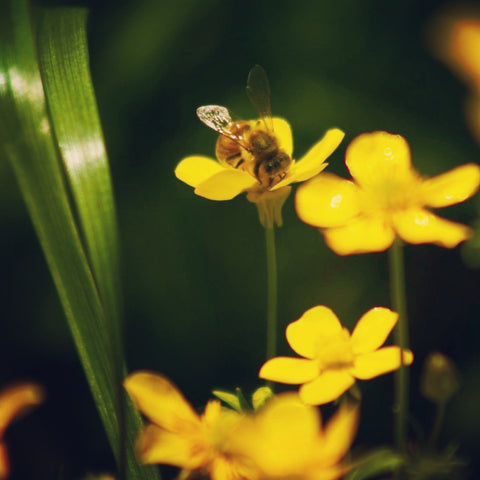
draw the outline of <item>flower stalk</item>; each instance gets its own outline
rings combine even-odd
[[[394,342],[402,349],[408,349],[409,340],[405,286],[404,258],[403,251],[403,244],[401,240],[397,238],[392,245],[389,250],[390,289],[392,306],[399,316],[397,324],[394,330]],[[409,378],[408,371],[400,354],[401,367],[395,373],[395,403],[394,407],[395,419],[395,442],[398,450],[405,451],[407,428],[409,385]]]
[[[267,326],[266,343],[266,359],[272,358],[276,355],[277,335],[278,324],[277,317],[278,286],[277,279],[277,269],[276,254],[275,235],[274,224],[265,227],[266,252],[267,268],[267,311],[266,322]]]

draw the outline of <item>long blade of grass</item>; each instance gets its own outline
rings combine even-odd
[[[109,172],[88,71],[85,32],[85,13],[77,10],[69,17],[64,10],[61,17],[46,17],[42,23],[41,44],[43,74],[47,87],[49,115],[39,70],[30,14],[26,0],[3,2],[0,23],[0,150],[11,162],[43,249],[69,323],[90,387],[117,460],[121,457],[119,445],[119,427],[116,405],[119,369],[114,366],[118,361],[120,349],[120,331],[114,323],[119,320],[118,270],[115,217]],[[159,478],[155,470],[138,466],[131,447],[136,427],[129,429],[127,456],[129,478]],[[88,255],[85,251],[75,219],[59,158],[60,151],[63,155]],[[56,22],[67,24],[66,17],[77,30],[61,48],[58,43],[66,31],[61,29],[52,30]],[[140,420],[130,405],[127,417],[138,427]],[[47,58],[57,56],[57,71]],[[66,72],[76,67],[75,77],[69,77]],[[62,115],[61,108],[70,109],[69,116]],[[83,79],[86,83],[80,95],[78,89]],[[74,85],[64,86],[73,81]]]

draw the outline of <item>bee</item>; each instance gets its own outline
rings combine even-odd
[[[265,70],[257,64],[249,72],[246,89],[249,98],[257,110],[260,118],[257,122],[245,121],[233,121],[227,107],[216,105],[201,106],[197,110],[197,114],[200,120],[213,130],[220,134],[216,143],[216,156],[222,164],[246,171],[255,177],[262,186],[269,189],[285,178],[293,159],[279,146],[279,142],[274,132],[271,105],[270,86]]]

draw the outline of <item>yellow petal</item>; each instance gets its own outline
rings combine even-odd
[[[229,200],[233,198],[237,195],[257,184],[257,180],[248,173],[244,171],[236,169],[225,168],[198,185],[195,190],[195,193],[200,196],[213,200]]]
[[[351,374],[344,370],[327,370],[316,379],[311,382],[302,385],[299,391],[300,398],[306,403],[312,405],[321,405],[335,400],[352,386],[355,382],[355,380]]]
[[[353,331],[351,337],[351,343],[353,351],[356,355],[374,351],[382,345],[394,327],[398,319],[398,314],[387,308],[379,307],[375,307],[370,310],[361,317]]]
[[[304,359],[287,357],[275,357],[264,363],[259,372],[259,377],[267,380],[289,384],[297,384],[304,383],[311,380],[317,376],[319,372],[318,365],[313,361]]]
[[[0,442],[0,480],[3,480],[7,478],[10,470],[8,456],[6,446],[4,442]]]
[[[286,337],[289,344],[295,352],[304,357],[312,359],[316,356],[316,350],[319,337],[320,338],[328,337],[339,334],[342,330],[342,325],[333,311],[325,306],[316,306],[308,310],[297,320],[288,325],[286,331]]]
[[[213,460],[208,468],[209,476],[211,480],[235,480],[246,479],[253,480],[258,478],[258,474],[257,470],[253,464],[243,459],[228,455],[217,455]]]
[[[207,402],[205,407],[204,412],[202,416],[204,421],[208,425],[212,425],[216,423],[220,417],[222,408],[220,400],[211,400]]]
[[[445,173],[424,181],[421,186],[421,194],[424,205],[437,208],[451,205],[462,202],[471,197],[477,190],[480,184],[480,167],[475,164],[467,164],[449,171]]]
[[[412,208],[405,211],[395,213],[393,217],[393,225],[399,236],[405,241],[412,244],[433,243],[448,248],[452,248],[471,237],[473,231],[465,225],[446,220],[439,217],[426,210]]]
[[[346,152],[346,164],[352,176],[359,185],[366,187],[392,181],[396,183],[403,181],[408,182],[414,175],[411,165],[411,159],[409,146],[405,139],[400,135],[396,135],[380,131],[360,135],[351,142]]]
[[[327,245],[336,253],[340,255],[345,255],[372,252],[377,252],[385,250],[390,247],[395,238],[395,234],[392,228],[379,217],[359,217],[350,221],[344,227],[332,228],[323,231]]]
[[[364,380],[373,378],[400,368],[401,364],[400,354],[401,350],[399,346],[388,346],[380,349],[376,351],[360,355],[354,359],[354,366],[350,371],[354,377]],[[409,350],[404,350],[403,357],[404,365],[410,365],[413,361],[413,353]]]
[[[450,47],[448,53],[442,52],[447,58],[447,59],[458,72],[469,80],[473,87],[480,88],[480,60],[478,56],[478,47],[480,44],[480,20],[473,18],[465,18],[463,19],[458,19],[453,25],[449,33]]]
[[[307,180],[317,174],[325,168],[325,161],[337,148],[345,136],[345,133],[339,129],[335,128],[327,131],[323,138],[318,141],[294,166],[293,177],[292,182],[299,182]]]
[[[218,172],[225,170],[226,167],[223,166],[218,162],[208,157],[202,156],[189,156],[182,160],[176,167],[175,172],[176,177],[187,184],[193,187],[196,187]]]
[[[141,463],[148,464],[165,464],[172,465],[189,470],[198,468],[205,464],[208,458],[208,452],[200,442],[195,442],[193,437],[175,434],[160,428],[155,425],[148,425],[140,434],[136,442],[136,447],[137,455]]]
[[[200,425],[200,419],[181,393],[167,378],[161,375],[149,372],[141,371],[130,374],[124,381],[124,386],[135,405],[142,413],[159,426],[172,432],[180,432],[189,431],[196,428]]]
[[[324,433],[322,447],[319,451],[319,459],[321,464],[327,466],[332,466],[338,463],[346,454],[350,448],[356,434],[358,426],[359,414],[359,409],[358,405],[352,405],[347,402],[343,402],[341,406],[327,424]]]
[[[275,135],[279,141],[279,145],[290,157],[293,152],[293,143],[292,132],[289,123],[285,119],[277,117],[273,117],[273,127]]]
[[[243,423],[237,431],[233,441],[236,445],[236,450],[240,455],[250,458],[260,469],[264,478],[289,478],[303,472],[311,459],[313,453],[312,448],[316,446],[319,433],[320,421],[319,411],[315,408],[306,405],[300,401],[298,395],[291,393],[282,393],[272,398],[254,417]]]
[[[295,206],[298,217],[304,222],[317,227],[336,227],[344,225],[359,213],[359,204],[357,196],[358,187],[352,182],[341,178],[333,174],[324,173],[298,187],[295,198]]]
[[[4,389],[0,393],[0,440],[3,435],[4,431],[13,419],[20,414],[31,407],[36,406],[42,403],[44,399],[44,391],[39,385],[33,384],[18,384]]]
[[[292,166],[285,179],[278,183],[274,188],[275,189],[291,183],[301,182],[311,178],[325,169],[327,165],[325,161],[335,150],[341,142],[345,134],[340,129],[330,129],[321,140],[320,140],[297,162]]]

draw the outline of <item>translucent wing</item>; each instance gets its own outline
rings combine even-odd
[[[271,95],[270,86],[267,75],[263,67],[256,65],[250,70],[247,80],[247,85],[246,87],[247,93],[252,103],[255,107],[260,117],[264,122],[268,130],[273,131],[273,123],[271,109]]]
[[[196,111],[197,115],[201,121],[216,132],[229,138],[237,143],[244,148],[248,150],[248,147],[243,140],[242,136],[232,131],[231,128],[233,124],[230,114],[227,108],[219,105],[208,105],[199,107]]]

